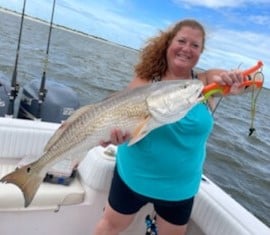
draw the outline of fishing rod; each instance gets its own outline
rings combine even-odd
[[[11,87],[9,95],[9,103],[7,112],[7,116],[9,116],[13,117],[14,113],[14,106],[15,100],[17,96],[19,90],[19,86],[17,82],[17,71],[19,55],[21,40],[23,24],[24,21],[25,11],[26,0],[24,0],[22,14],[21,18],[20,29],[19,34],[17,47],[16,54],[15,64],[12,76],[11,83]]]
[[[52,28],[54,15],[55,5],[56,0],[54,0],[53,3],[51,18],[50,23],[48,38],[47,44],[46,55],[44,63],[44,68],[43,70],[41,82],[39,91],[38,106],[37,117],[35,118],[40,119],[41,117],[41,111],[42,105],[45,99],[47,91],[45,87],[46,79],[46,73],[48,64],[49,52],[51,37]]]

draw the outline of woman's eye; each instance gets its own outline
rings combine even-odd
[[[177,41],[181,44],[184,44],[185,42],[185,40],[181,39]]]

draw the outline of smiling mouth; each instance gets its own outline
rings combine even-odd
[[[176,58],[177,58],[183,61],[189,61],[190,60],[190,56],[185,55],[181,54],[176,54]]]

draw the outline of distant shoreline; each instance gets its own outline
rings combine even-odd
[[[83,32],[75,29],[69,28],[65,26],[53,23],[53,27],[58,29],[66,31],[72,33],[77,34],[81,36],[87,37],[92,39],[97,40],[104,43],[119,47],[131,50],[138,52],[140,50],[133,48],[120,44],[116,43],[100,37]],[[49,22],[42,19],[25,14],[25,18],[32,21],[43,24],[47,25],[51,24]],[[21,13],[19,13],[16,11],[11,10],[6,8],[0,7],[0,12],[6,13],[7,14],[11,14],[20,17],[21,15]]]

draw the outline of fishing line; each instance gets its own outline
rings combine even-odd
[[[255,130],[254,125],[256,110],[256,106],[258,97],[262,90],[262,87],[259,88],[256,94],[255,93],[255,86],[252,87],[251,100],[251,111],[250,109],[251,121],[249,131],[249,136],[251,136]],[[262,72],[263,71],[260,71],[253,75],[253,81],[255,81],[256,76],[260,76],[260,78],[263,82],[264,80],[264,76]]]
[[[213,117],[215,113],[221,102],[222,102],[224,97],[223,96],[219,98],[217,102],[217,103],[212,111]]]
[[[218,101],[213,110],[212,111],[213,117],[215,113],[220,104],[223,100],[223,98],[225,97],[221,96]],[[243,63],[240,63],[237,68],[237,69],[241,69],[240,68],[242,64]]]
[[[47,44],[46,55],[44,62],[44,66],[42,76],[39,92],[38,104],[37,119],[40,119],[41,117],[41,107],[45,99],[47,91],[45,87],[46,79],[46,75],[48,64],[49,53],[51,38],[52,28],[54,15],[55,5],[56,0],[54,0],[53,3],[51,18],[50,23],[48,38]]]
[[[13,117],[14,111],[14,103],[18,93],[19,89],[19,85],[17,82],[17,71],[19,56],[21,40],[23,25],[25,13],[26,0],[24,0],[21,19],[20,26],[20,28],[17,46],[16,55],[15,64],[12,76],[11,83],[11,89],[9,95],[9,103],[7,112],[7,116],[9,116]]]

